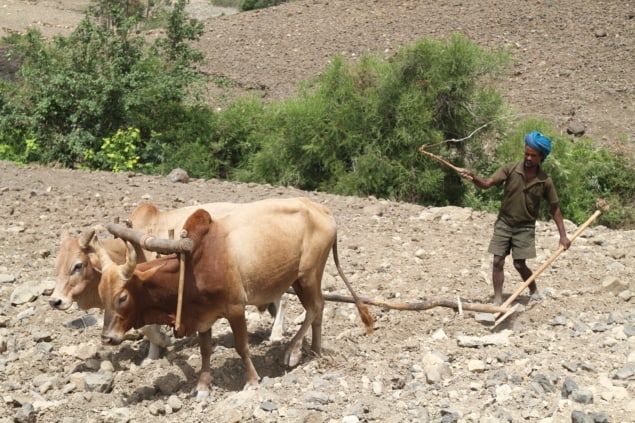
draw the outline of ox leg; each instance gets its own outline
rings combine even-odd
[[[272,342],[278,342],[283,339],[284,329],[284,315],[285,301],[281,298],[274,303],[271,303],[268,308],[270,313],[274,318],[274,320],[269,340]]]
[[[155,360],[159,358],[161,353],[161,348],[165,348],[171,344],[171,339],[161,331],[159,325],[149,325],[144,327],[140,329],[142,333],[146,336],[150,344],[147,359],[151,360]]]
[[[246,321],[243,307],[236,307],[236,310],[230,311],[227,318],[231,327],[234,338],[235,348],[242,359],[245,372],[245,377],[246,381],[245,388],[246,389],[252,386],[256,386],[259,382],[259,376],[252,362],[248,345],[248,338]]]
[[[312,344],[311,348],[313,353],[318,356],[321,356],[321,335],[322,317],[324,302],[319,284],[317,290],[309,289],[304,289],[297,281],[293,286],[299,299],[306,311],[305,318],[300,328],[285,350],[284,363],[291,367],[295,367],[299,362],[302,356],[301,347],[303,339],[310,326],[312,329]]]
[[[213,350],[212,333],[211,328],[204,332],[199,332],[198,335],[199,344],[201,355],[201,369],[196,390],[198,399],[201,399],[209,397],[209,386],[211,382],[211,369],[210,360]]]

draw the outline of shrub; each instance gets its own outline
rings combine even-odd
[[[143,37],[133,35],[134,18],[116,15],[123,12],[116,8],[109,11],[117,17],[113,27],[102,27],[87,15],[69,37],[56,36],[52,42],[45,42],[37,31],[29,31],[26,35],[11,37],[11,54],[20,58],[22,63],[18,81],[8,86],[10,90],[3,92],[0,104],[3,113],[0,117],[0,140],[17,156],[23,155],[26,148],[25,139],[37,139],[40,147],[38,154],[28,154],[28,160],[57,161],[65,166],[89,166],[95,163],[86,163],[86,152],[99,150],[103,139],[112,137],[119,130],[131,127],[140,129],[139,149],[143,148],[153,131],[157,132],[173,123],[173,111],[187,100],[191,84],[199,77],[189,67],[201,58],[200,54],[189,47],[189,41],[199,36],[202,28],[196,21],[186,21],[184,0],[179,0],[172,11],[165,39],[160,39],[150,48]],[[156,164],[156,159],[145,155],[144,159]]]
[[[464,189],[458,177],[419,154],[416,149],[422,144],[470,132],[473,128],[496,118],[502,105],[500,96],[486,84],[507,63],[505,54],[487,52],[457,34],[448,41],[423,40],[402,50],[389,63],[368,55],[352,66],[341,57],[335,57],[330,65],[312,85],[306,85],[300,97],[267,108],[264,120],[273,124],[262,128],[271,132],[255,134],[259,146],[255,156],[235,175],[244,180],[266,181],[273,184],[292,183],[303,189],[317,189],[355,195],[373,195],[407,201],[445,204],[460,200]],[[444,181],[441,186],[430,181]],[[459,158],[465,152],[458,150]]]

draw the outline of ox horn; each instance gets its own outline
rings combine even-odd
[[[90,235],[93,240],[93,246],[100,260],[101,264],[101,268],[104,269],[108,265],[113,263],[107,251],[103,247],[100,241],[97,236]],[[80,245],[81,247],[81,242]]]
[[[82,232],[78,238],[78,242],[79,246],[82,250],[86,250],[89,248],[91,241],[95,235],[95,231],[96,230],[93,229]]]
[[[133,274],[136,267],[137,261],[137,257],[135,249],[133,245],[128,241],[126,241],[126,262],[120,266],[120,268],[123,279],[127,281],[130,280]]]

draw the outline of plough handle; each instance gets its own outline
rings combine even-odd
[[[552,255],[526,280],[516,290],[502,305],[502,307],[507,308],[552,262],[566,249],[561,244],[558,249],[552,253]],[[573,242],[591,223],[597,219],[597,218],[601,213],[598,209],[588,220],[579,227],[575,233],[571,236],[570,241]],[[500,316],[503,313],[497,313],[496,317]],[[499,323],[498,321],[495,326]]]

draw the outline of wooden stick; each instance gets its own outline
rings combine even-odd
[[[558,249],[526,280],[516,290],[502,305],[503,308],[507,308],[548,266],[566,249],[561,244]],[[572,242],[602,213],[598,210],[583,224],[582,224],[572,236],[569,240]],[[506,313],[505,316],[497,321],[493,327],[495,327],[511,313]],[[497,317],[501,314],[499,313],[496,317]]]
[[[176,315],[175,326],[175,330],[178,332],[180,328],[181,322],[182,307],[183,297],[184,281],[185,277],[185,252],[180,252],[179,255],[180,266],[179,267],[179,278],[178,295]],[[187,238],[187,231],[182,229],[181,234],[181,239]]]
[[[386,302],[378,300],[373,300],[362,297],[358,297],[359,301],[365,304],[404,311],[418,311],[427,310],[436,307],[446,307],[455,309],[459,309],[459,303],[454,301],[444,300],[435,300],[412,303],[402,303]],[[494,313],[497,312],[507,312],[506,308],[489,304],[471,303],[465,303],[461,302],[460,305],[464,311],[465,310]],[[355,299],[351,297],[334,294],[323,294],[323,298],[327,301],[350,303],[355,303]],[[294,290],[291,288],[285,292],[289,294],[295,294]]]
[[[458,173],[460,173],[461,169],[455,166],[449,162],[439,156],[436,155],[430,152],[425,149],[426,145],[422,145],[419,150],[421,153],[426,155],[440,162],[451,169],[457,172]],[[467,179],[473,180],[473,177],[469,176],[466,176]]]
[[[168,240],[160,238],[156,238],[148,234],[127,227],[119,224],[110,223],[106,225],[107,230],[117,237],[140,245],[144,250],[167,254],[183,252],[190,252],[193,248],[193,241],[188,238],[182,238],[178,240]]]

